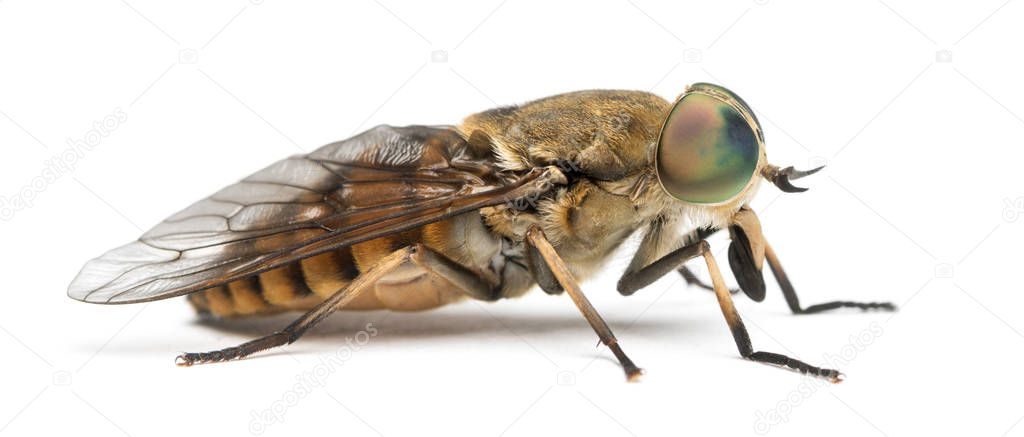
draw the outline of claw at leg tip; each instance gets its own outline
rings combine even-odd
[[[830,382],[834,384],[838,384],[844,381],[846,377],[846,375],[842,373],[837,371],[835,375],[831,378]]]
[[[627,375],[627,382],[636,382],[640,381],[640,378],[644,373],[643,369],[636,368],[626,371]]]

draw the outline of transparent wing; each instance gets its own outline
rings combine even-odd
[[[174,214],[133,242],[110,251],[88,262],[71,284],[67,293],[74,299],[97,303],[133,303],[182,295],[262,272],[309,256],[419,226],[457,214],[506,201],[537,185],[542,175],[537,171],[517,176],[495,172],[487,151],[475,151],[451,129],[416,126],[402,127],[379,126],[349,139],[327,145],[309,154],[282,160]]]

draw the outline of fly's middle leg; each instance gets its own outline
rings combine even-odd
[[[583,293],[579,285],[573,277],[567,266],[544,235],[542,230],[534,224],[527,232],[528,257],[535,258],[529,262],[532,268],[541,268],[546,270],[542,273],[537,272],[533,275],[554,280],[559,285],[557,289],[550,283],[546,286],[553,288],[549,292],[560,289],[566,291],[585,318],[597,334],[601,342],[610,348],[622,366],[628,381],[635,381],[643,373],[624,352],[610,328]]]

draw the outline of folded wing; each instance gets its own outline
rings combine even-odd
[[[284,159],[174,214],[133,242],[110,251],[87,263],[69,287],[68,294],[74,299],[97,303],[131,303],[161,299],[194,292],[258,273],[329,250],[402,231],[468,211],[505,202],[520,195],[528,184],[538,182],[539,171],[516,175],[500,173],[491,164],[489,150],[475,150],[452,129],[416,126],[404,127],[379,126],[349,139],[330,144],[306,155]]]

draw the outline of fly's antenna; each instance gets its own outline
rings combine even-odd
[[[762,176],[771,182],[784,192],[791,193],[807,192],[808,188],[793,186],[791,181],[816,173],[825,167],[824,165],[813,169],[804,171],[796,170],[791,166],[781,169],[779,167],[767,164],[762,171]]]

